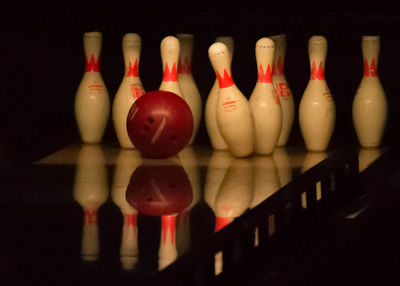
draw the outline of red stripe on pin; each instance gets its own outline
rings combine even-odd
[[[224,75],[222,78],[218,71],[216,73],[219,84],[219,88],[225,88],[233,85],[234,83],[232,78],[224,68]]]
[[[163,81],[168,82],[177,82],[177,76],[176,63],[174,63],[172,69],[170,70],[167,62],[165,65],[165,68],[163,76]]]
[[[99,72],[99,57],[96,62],[93,53],[90,58],[90,62],[87,57],[86,60],[86,72]]]

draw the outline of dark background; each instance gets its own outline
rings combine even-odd
[[[291,4],[287,2],[244,2],[240,7],[228,2],[166,2],[161,4],[149,1],[100,2],[52,2],[25,3],[6,3],[0,10],[0,100],[1,116],[0,161],[32,160],[63,145],[80,140],[74,117],[74,96],[85,69],[82,33],[97,30],[103,33],[100,69],[112,101],[123,77],[124,67],[121,43],[124,34],[130,32],[139,33],[142,38],[142,50],[139,72],[146,91],[158,89],[163,77],[159,44],[165,36],[180,33],[192,33],[196,37],[192,65],[193,76],[201,93],[204,108],[207,97],[215,78],[207,53],[208,48],[218,36],[234,36],[235,44],[232,72],[236,85],[248,98],[256,84],[257,73],[254,49],[256,41],[262,37],[283,33],[287,35],[287,50],[285,66],[286,77],[292,90],[296,106],[296,117],[288,145],[304,145],[298,123],[298,107],[309,78],[309,67],[307,47],[309,37],[317,34],[325,36],[328,41],[328,50],[325,75],[335,101],[337,114],[336,125],[330,147],[358,146],[351,118],[352,101],[362,76],[363,66],[361,51],[361,35],[381,35],[381,46],[378,70],[381,81],[386,93],[389,106],[388,122],[383,144],[390,145],[397,141],[399,116],[395,109],[399,106],[398,84],[400,61],[400,5],[391,6],[381,1],[373,7],[337,2],[332,6],[320,2]],[[203,118],[195,144],[210,144]],[[103,143],[118,144],[110,118]]]

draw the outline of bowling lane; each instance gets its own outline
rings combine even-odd
[[[0,224],[4,228],[0,233],[0,265],[5,265],[4,276],[0,276],[0,282],[5,283],[11,279],[21,284],[40,281],[42,285],[53,284],[55,278],[62,285],[95,283],[101,285],[124,281],[140,283],[143,278],[154,275],[192,247],[200,244],[214,233],[270,196],[294,178],[327,157],[330,153],[308,152],[302,147],[278,148],[272,156],[255,156],[247,158],[234,158],[228,152],[216,151],[204,146],[188,147],[175,156],[165,160],[142,158],[138,151],[94,144],[74,144],[58,151],[34,163],[6,170],[2,175],[0,205]],[[379,156],[379,150],[360,150],[360,168],[363,168]],[[217,257],[215,266],[217,271],[222,269]]]

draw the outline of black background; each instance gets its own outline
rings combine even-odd
[[[91,2],[54,2],[27,3],[6,3],[0,11],[0,63],[1,71],[0,86],[1,112],[0,159],[7,160],[34,159],[50,150],[71,142],[80,141],[74,118],[74,99],[77,88],[84,72],[83,32],[101,31],[103,35],[100,69],[112,101],[123,77],[124,67],[121,43],[124,34],[130,32],[139,33],[142,39],[142,50],[139,70],[143,85],[147,91],[158,89],[161,82],[162,70],[159,42],[166,36],[181,33],[193,33],[195,38],[192,72],[202,96],[203,108],[215,78],[207,53],[208,48],[218,36],[233,36],[235,41],[232,75],[238,88],[249,98],[256,82],[257,74],[254,48],[257,40],[262,37],[283,33],[287,35],[287,49],[285,65],[285,73],[293,94],[296,106],[296,117],[288,145],[304,145],[298,123],[298,107],[309,78],[309,67],[307,47],[309,36],[320,34],[328,39],[328,48],[325,75],[335,101],[337,114],[336,125],[330,148],[342,146],[358,146],[351,118],[352,101],[362,76],[363,68],[361,49],[361,35],[381,35],[381,46],[378,70],[382,84],[386,92],[389,108],[388,122],[383,144],[390,145],[396,141],[399,99],[398,92],[398,73],[400,65],[400,5],[394,6],[381,1],[373,6],[336,2],[333,6],[322,3],[256,2],[246,1],[239,6],[226,2],[170,2],[158,3],[149,1]],[[203,118],[195,144],[210,144]],[[110,118],[103,143],[118,144]]]
[[[310,36],[317,34],[324,35],[328,41],[328,51],[325,75],[336,105],[337,119],[331,147],[358,146],[351,120],[351,104],[362,76],[361,35],[381,35],[381,47],[379,66],[379,74],[389,102],[389,119],[383,143],[388,146],[397,143],[399,115],[397,110],[399,106],[400,22],[399,4],[392,6],[380,1],[371,6],[336,2],[331,5],[321,2],[291,4],[285,1],[255,3],[247,1],[239,7],[227,2],[181,2],[177,4],[130,1],[107,3],[93,1],[89,2],[37,1],[29,4],[17,2],[0,4],[0,125],[0,161],[34,159],[65,144],[79,140],[73,109],[75,93],[84,72],[83,33],[96,30],[104,33],[100,68],[112,101],[122,79],[124,68],[121,45],[123,34],[130,32],[140,33],[142,40],[142,52],[140,64],[140,76],[147,91],[158,89],[161,82],[162,70],[159,46],[163,37],[180,33],[192,33],[196,36],[192,70],[202,96],[203,108],[215,77],[207,55],[208,48],[217,36],[234,36],[235,50],[232,69],[233,78],[242,92],[249,98],[257,79],[254,49],[256,41],[261,37],[283,33],[287,35],[286,76],[291,87],[296,105],[296,119],[288,145],[303,145],[298,123],[298,107],[309,78],[307,43]],[[73,167],[43,167],[40,171],[45,180],[40,180],[39,174],[26,172],[32,176],[30,180],[20,174],[20,168],[13,179],[3,173],[4,181],[14,188],[14,183],[19,182],[23,191],[36,190],[26,201],[39,197],[37,204],[3,204],[0,210],[3,258],[0,262],[1,281],[10,280],[12,285],[25,285],[27,281],[39,281],[43,285],[69,285],[96,281],[100,285],[114,283],[118,273],[117,264],[120,238],[116,233],[121,230],[122,219],[113,224],[120,211],[109,201],[98,216],[108,242],[102,249],[103,260],[97,268],[83,269],[77,254],[80,248],[81,216],[78,205],[64,204],[64,200],[73,203],[69,187],[75,173]],[[118,144],[110,120],[104,139],[105,143]],[[210,144],[203,121],[195,144]],[[147,271],[155,271],[156,256],[144,260],[141,265]],[[149,223],[149,230],[159,229],[159,221],[148,221],[139,217],[139,225]],[[146,229],[141,234],[153,249],[157,249],[158,241],[147,240]],[[67,200],[53,186],[62,186],[65,181],[68,190],[63,193]],[[336,280],[346,278],[334,268],[325,268],[331,270]],[[384,254],[374,243],[365,243],[368,255],[370,246]],[[40,203],[41,193],[44,203],[56,199],[56,205]],[[382,233],[371,228],[384,237],[392,237],[390,232]],[[357,237],[356,242],[375,241]],[[373,259],[364,259],[364,263],[374,262]],[[391,243],[384,249],[390,252]],[[52,236],[44,236],[50,229]],[[18,192],[8,192],[14,196]]]

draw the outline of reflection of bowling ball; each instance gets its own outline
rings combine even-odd
[[[131,107],[127,117],[127,131],[130,139],[134,145],[141,152],[143,156],[153,158],[165,158],[176,154],[184,148],[188,143],[191,137],[193,129],[193,117],[190,109],[187,103],[180,97],[172,92],[162,91],[152,91],[146,93],[135,101]]]
[[[180,212],[188,206],[192,202],[193,196],[190,182],[186,173],[182,167],[177,165],[142,165],[133,172],[127,188],[126,197],[129,204],[136,209],[139,213],[156,216],[176,214]]]

